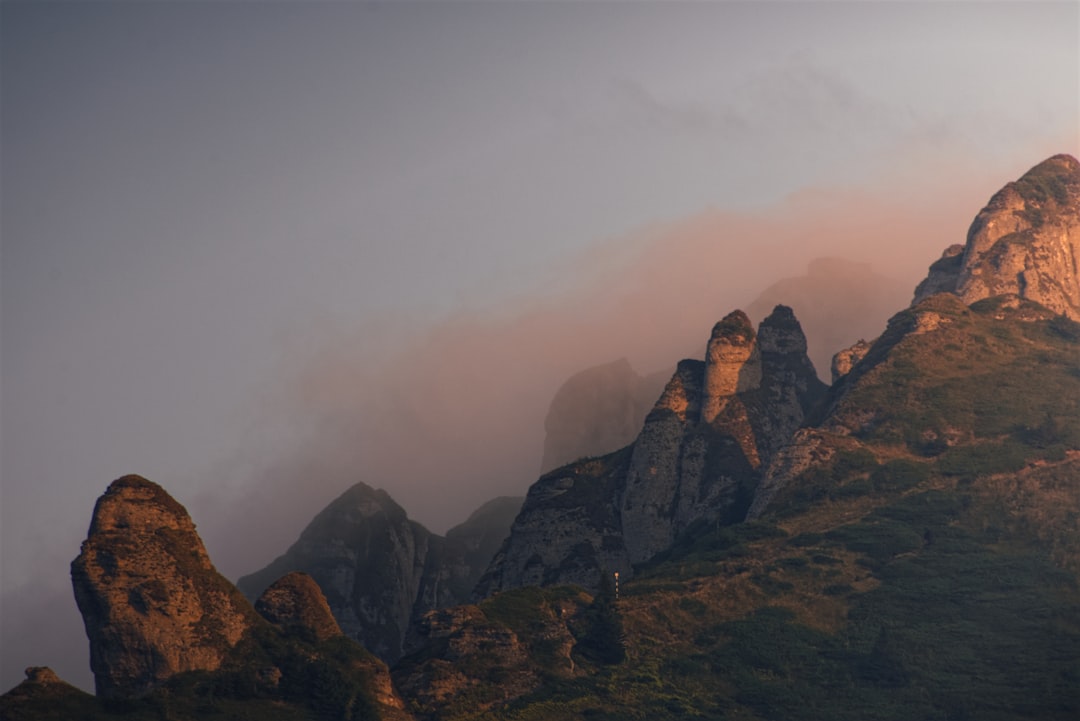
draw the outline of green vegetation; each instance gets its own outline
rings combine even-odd
[[[936,298],[894,319],[892,329],[835,407],[835,415],[852,433],[834,438],[830,460],[812,465],[779,493],[764,520],[727,526],[699,522],[623,586],[620,608],[626,631],[624,663],[589,668],[577,677],[556,677],[503,709],[457,718],[544,721],[558,719],[800,719],[1060,720],[1080,718],[1080,483],[1080,326],[1030,305],[1011,310],[993,299],[968,308],[950,298]],[[919,312],[936,312],[943,320],[935,332],[909,335]]]
[[[1080,325],[1028,304],[1012,310],[994,299],[966,307],[954,299],[937,297],[897,316],[855,377],[833,390],[831,427],[821,427],[822,459],[812,463],[780,490],[764,518],[749,522],[701,521],[687,528],[672,547],[638,568],[616,597],[608,584],[593,598],[577,587],[528,588],[502,593],[466,610],[455,638],[440,636],[394,671],[423,670],[460,684],[449,699],[415,702],[414,710],[450,721],[738,719],[748,721],[908,721],[1074,721],[1080,710]],[[181,675],[143,700],[105,704],[72,695],[54,704],[66,717],[149,719],[362,719],[377,713],[369,683],[374,662],[361,648],[342,639],[314,646],[261,626],[218,673]],[[609,529],[614,485],[630,459],[626,450],[579,467],[560,502],[589,507],[594,528]],[[937,314],[937,330],[912,334],[921,313]]]
[[[264,623],[242,639],[218,672],[192,672],[176,675],[162,687],[141,698],[98,699],[70,688],[60,693],[39,692],[39,696],[4,708],[4,721],[64,719],[83,719],[90,721],[119,718],[129,721],[214,721],[364,721],[381,718],[372,685],[372,674],[381,663],[357,643],[340,636],[314,645],[284,634]]]

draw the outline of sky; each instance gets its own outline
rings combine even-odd
[[[279,556],[316,512],[358,480],[387,490],[414,518],[441,533],[494,495],[523,494],[539,471],[546,407],[562,381],[583,368],[624,357],[641,373],[663,369],[705,342],[712,323],[780,278],[800,275],[813,258],[833,256],[861,262],[912,287],[946,246],[961,241],[974,214],[999,187],[1054,152],[1080,153],[1080,5],[1074,2],[154,2],[5,2],[0,16],[0,691],[17,684],[27,665],[50,665],[69,681],[89,689],[88,650],[67,577],[97,498],[114,478],[136,472],[161,484],[189,509],[219,569],[234,580]]]

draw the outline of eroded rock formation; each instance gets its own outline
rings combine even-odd
[[[90,642],[90,660],[98,696],[140,695],[181,671],[214,670],[255,621],[255,612],[238,590],[215,570],[186,510],[157,485],[139,476],[126,476],[113,482],[96,504],[87,539],[70,567],[75,595]]]
[[[931,268],[928,277],[916,289],[913,306],[935,292],[955,292],[967,305],[988,297],[1008,294],[1039,303],[1052,311],[1080,321],[1080,162],[1068,155],[1056,155],[1034,167],[1018,180],[1003,187],[976,216],[969,230],[962,254],[953,246]]]
[[[744,312],[736,311],[715,325],[704,361],[682,360],[631,447],[607,456],[570,465],[542,477],[531,489],[507,540],[477,588],[478,597],[514,587],[567,582],[595,588],[602,572],[631,573],[633,566],[668,548],[690,525],[703,520],[725,522],[742,520],[762,468],[802,423],[804,416],[825,390],[806,354],[806,337],[790,309],[779,305],[755,332]]]

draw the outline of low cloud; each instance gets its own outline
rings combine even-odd
[[[439,533],[459,522],[484,501],[496,495],[523,494],[538,475],[543,445],[543,421],[551,399],[563,381],[583,368],[624,357],[642,374],[669,367],[682,357],[700,356],[712,324],[735,307],[745,308],[777,279],[804,274],[811,259],[828,256],[863,262],[912,289],[947,244],[962,242],[970,220],[1001,182],[987,186],[981,174],[968,174],[960,163],[919,186],[906,182],[904,166],[897,166],[899,181],[875,185],[873,191],[848,188],[809,189],[757,214],[712,210],[603,242],[550,274],[538,289],[498,305],[453,315],[425,329],[387,322],[361,333],[343,333],[308,356],[272,402],[267,414],[289,427],[238,467],[223,469],[224,476],[249,478],[233,489],[235,503],[223,504],[219,495],[197,510],[212,554],[229,576],[253,571],[284,551],[318,510],[358,480],[387,490],[413,517]],[[863,319],[865,324],[884,326],[883,318]],[[1027,167],[1009,170],[1015,178]]]

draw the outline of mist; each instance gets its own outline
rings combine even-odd
[[[89,689],[88,649],[66,574],[98,496],[114,477],[137,472],[159,483],[188,508],[216,564],[231,579],[258,569],[284,551],[316,513],[358,480],[387,490],[414,519],[441,533],[493,495],[523,494],[540,470],[546,408],[563,380],[584,368],[624,357],[642,374],[669,368],[682,357],[701,355],[712,324],[737,306],[746,309],[776,280],[801,276],[815,257],[847,258],[912,289],[945,246],[961,241],[973,214],[1003,183],[1054,152],[1078,153],[1076,9],[1067,4],[833,3],[15,3],[3,3],[3,507],[0,678],[10,688],[27,665],[49,664],[70,682]],[[890,310],[860,308],[866,318],[809,338],[820,366],[832,347],[882,327]]]
[[[805,275],[811,259],[837,257],[864,263],[908,289],[903,300],[887,310],[871,304],[852,310],[841,327],[827,328],[830,338],[845,340],[829,354],[863,337],[865,327],[883,329],[888,316],[906,306],[914,287],[947,244],[962,242],[971,217],[990,195],[979,181],[954,185],[947,194],[931,188],[820,189],[798,193],[777,206],[754,212],[707,211],[601,242],[569,263],[551,269],[546,279],[501,305],[459,310],[424,328],[390,317],[359,332],[327,338],[302,359],[266,405],[264,437],[257,453],[241,454],[220,469],[223,477],[243,478],[228,489],[229,502],[218,492],[195,503],[207,542],[220,569],[233,578],[259,568],[284,551],[319,510],[357,481],[386,489],[414,520],[441,534],[494,495],[522,495],[539,474],[545,413],[559,385],[578,370],[625,356],[640,374],[672,367],[681,357],[700,357],[713,323],[732,309],[745,308],[776,280]],[[817,370],[828,381],[829,367]]]

